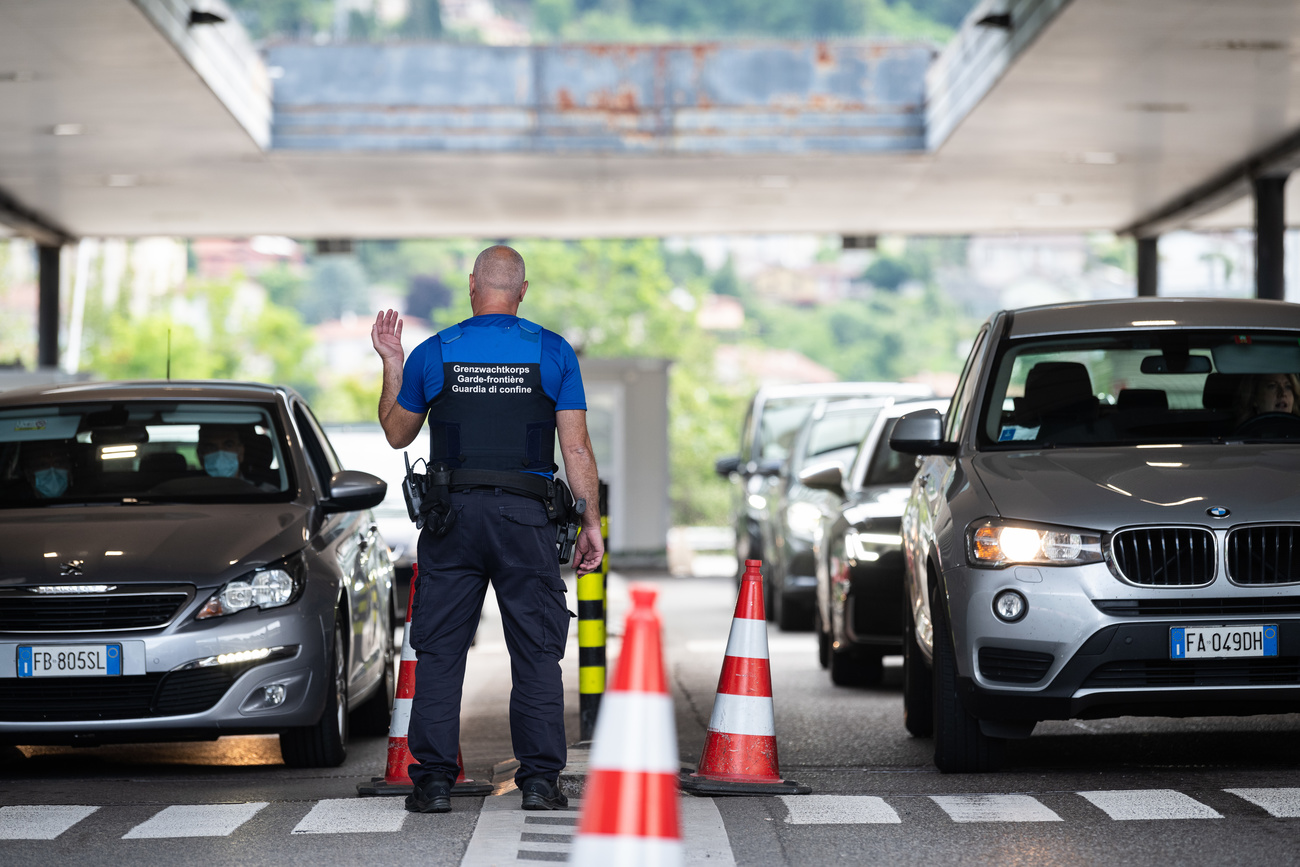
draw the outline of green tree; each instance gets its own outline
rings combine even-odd
[[[328,387],[320,389],[313,401],[313,410],[321,421],[327,423],[374,422],[376,415],[377,398],[382,386],[382,375],[378,372],[369,377],[352,375],[337,378],[331,381]]]
[[[365,270],[354,256],[331,255],[318,257],[312,262],[310,291],[302,298],[297,306],[306,321],[317,323],[339,318],[345,313],[370,314],[369,306],[368,279]]]
[[[277,39],[311,39],[317,32],[329,32],[333,14],[334,0],[228,0],[228,3],[250,35],[256,40]]]
[[[106,379],[164,378],[169,371],[172,379],[243,379],[291,385],[310,395],[315,392],[315,372],[309,362],[311,336],[295,311],[268,302],[256,308],[239,303],[239,278],[223,281],[203,281],[190,284],[181,294],[191,310],[202,310],[203,329],[175,320],[167,313],[152,313],[137,320],[122,312],[110,313],[99,325],[87,326],[88,368]]]
[[[441,17],[441,9],[439,0],[409,0],[409,6],[407,15],[400,27],[400,32],[402,36],[413,39],[437,39],[443,35],[443,27]]]

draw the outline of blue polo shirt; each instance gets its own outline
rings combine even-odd
[[[428,339],[412,350],[404,365],[403,384],[397,398],[398,404],[412,413],[423,414],[444,387],[444,362],[491,363],[502,364],[536,362],[537,343],[521,338],[520,317],[503,314],[490,314],[470,318],[452,327],[460,329],[459,337],[444,346],[442,338],[450,329]],[[576,354],[568,342],[558,334],[540,328],[542,388],[545,393],[555,404],[555,411],[586,410],[585,393]]]

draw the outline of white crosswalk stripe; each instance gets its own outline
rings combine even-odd
[[[467,867],[523,860],[555,860],[570,852],[581,805],[575,800],[568,811],[531,813],[520,810],[517,793],[485,798],[462,864]],[[402,798],[342,798],[318,800],[295,826],[263,830],[268,834],[317,835],[427,831],[427,824],[405,812]],[[167,806],[123,835],[123,839],[169,839],[229,836],[269,805],[265,802],[237,804],[181,805]],[[787,814],[783,821],[790,825],[903,825],[897,806],[912,796],[822,795],[796,796],[779,796]],[[1184,793],[1169,789],[1147,790],[1105,790],[1074,792],[1116,821],[1222,819],[1222,813]],[[1062,822],[1060,815],[1030,794],[925,795],[956,823]],[[685,797],[679,801],[687,864],[734,865],[734,860],[726,828],[714,799]],[[53,840],[104,807],[73,805],[15,805],[0,807],[0,840]],[[1290,788],[1231,788],[1222,790],[1281,818],[1300,818],[1300,787]]]
[[[135,827],[123,835],[123,839],[217,837],[228,836],[268,805],[267,801],[241,804],[178,805],[167,807],[148,820]]]
[[[34,805],[30,806],[9,806],[0,808],[0,840],[52,840],[100,808],[95,806],[61,805]]]
[[[785,795],[779,798],[787,807],[789,814],[785,821],[790,824],[899,824],[901,820],[896,812],[882,798],[874,796],[811,795],[805,796]]]
[[[1223,790],[1248,801],[1266,810],[1270,815],[1280,818],[1293,818],[1300,817],[1300,788],[1232,788]]]
[[[409,814],[405,809],[404,798],[393,797],[375,798],[354,798],[320,800],[293,830],[292,834],[323,834],[342,833],[395,832],[401,830],[404,821]]]
[[[1151,790],[1101,791],[1079,792],[1080,795],[1105,812],[1113,819],[1123,821],[1138,820],[1221,819],[1222,815],[1213,809],[1183,793],[1173,790]]]
[[[1031,796],[1020,794],[975,794],[971,795],[931,796],[932,800],[946,812],[954,822],[963,823],[988,822],[1046,822],[1063,821],[1056,813]]]

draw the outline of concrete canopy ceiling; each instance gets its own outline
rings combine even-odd
[[[1005,40],[1001,71],[981,98],[950,121],[951,132],[930,151],[791,155],[462,153],[422,151],[302,151],[271,147],[270,118],[230,93],[270,88],[265,69],[244,61],[237,24],[184,28],[188,7],[179,0],[0,0],[0,190],[20,210],[74,236],[234,236],[280,234],[298,237],[545,236],[624,236],[738,232],[941,233],[1123,229],[1146,219],[1173,200],[1300,129],[1300,4],[1277,0],[1021,0],[996,6],[1041,13],[1042,29],[1022,42],[973,23],[991,2],[976,10],[957,40]],[[1250,225],[1250,202],[1236,201],[1190,220],[1199,229]],[[1291,184],[1287,212],[1300,218],[1300,184]]]

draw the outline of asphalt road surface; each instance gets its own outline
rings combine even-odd
[[[1041,724],[1031,739],[1013,745],[1006,771],[991,775],[942,776],[929,764],[930,741],[910,738],[902,728],[898,667],[887,666],[885,684],[872,690],[835,688],[817,664],[814,637],[768,630],[782,773],[813,788],[809,796],[681,799],[688,864],[949,864],[1058,865],[1293,864],[1300,848],[1300,716],[1184,719],[1135,719]],[[398,798],[357,798],[356,785],[384,772],[386,738],[354,739],[347,762],[338,769],[303,771],[283,767],[275,737],[234,737],[206,743],[115,746],[86,749],[46,747],[0,748],[0,865],[365,864],[480,865],[563,861],[581,805],[565,813],[523,813],[510,780],[512,767],[506,708],[510,672],[496,612],[489,606],[468,668],[461,745],[469,777],[496,783],[494,796],[456,799],[449,815],[406,815]],[[626,575],[658,586],[683,765],[699,759],[734,606],[736,589],[729,579],[688,579]],[[566,656],[571,741],[577,741],[576,642]],[[611,576],[611,632],[618,633],[627,604],[625,576]],[[571,794],[580,792],[586,750],[573,749],[565,783]]]

